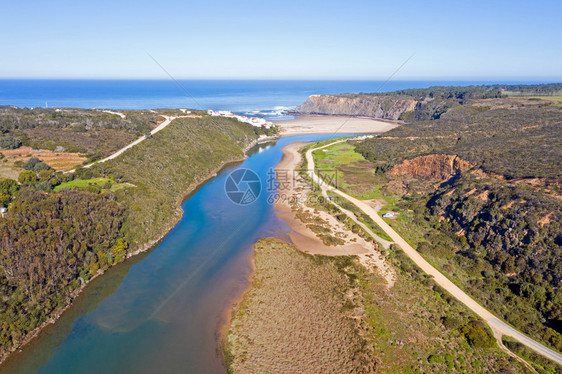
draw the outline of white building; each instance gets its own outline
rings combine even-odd
[[[264,127],[269,128],[274,125],[272,122],[269,122],[262,118],[256,117],[249,118],[245,116],[236,115],[228,111],[218,111],[208,110],[208,115],[215,117],[221,117],[234,118],[241,122],[247,123],[257,127]]]

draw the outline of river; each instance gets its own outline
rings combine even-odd
[[[224,373],[225,369],[216,352],[216,335],[224,314],[233,300],[247,287],[252,246],[260,238],[271,236],[286,238],[290,230],[287,224],[276,216],[273,206],[268,202],[270,171],[281,161],[283,147],[291,142],[328,139],[333,135],[301,135],[282,138],[275,144],[257,146],[242,164],[225,169],[191,196],[182,206],[184,212],[181,220],[153,251],[135,257],[111,269],[107,273],[93,281],[55,324],[50,326],[20,352],[15,353],[1,368],[1,372],[14,373]],[[235,205],[225,193],[225,180],[237,168],[247,168],[257,173],[261,180],[261,193],[256,201],[248,205]]]

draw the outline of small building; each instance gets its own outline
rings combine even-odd
[[[394,217],[394,213],[392,212],[388,212],[384,213],[382,217],[385,218],[390,218]]]
[[[0,207],[0,214],[3,215],[7,212],[7,208],[5,207]]]

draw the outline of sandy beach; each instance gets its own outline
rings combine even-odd
[[[294,208],[290,204],[288,199],[281,198],[276,201],[274,206],[279,217],[287,222],[289,226],[295,233],[288,234],[292,242],[302,251],[311,254],[317,254],[330,256],[353,255],[365,254],[369,253],[372,245],[356,234],[352,233],[340,222],[327,212],[314,210],[305,206],[305,204],[297,204],[303,208],[302,212],[311,214],[329,224],[335,232],[346,233],[340,238],[346,241],[344,245],[327,246],[322,241],[307,225],[297,218]],[[283,173],[286,171],[291,171],[290,176],[296,175],[291,172],[299,167],[301,160],[299,149],[310,143],[304,142],[294,142],[283,148],[283,158],[276,168],[277,173]],[[279,194],[284,197],[290,197],[292,201],[309,193],[309,187],[307,183],[296,178],[295,180],[279,189]]]
[[[286,222],[294,232],[289,234],[292,243],[300,250],[306,253],[329,256],[357,255],[359,260],[369,271],[381,275],[386,281],[387,287],[393,287],[395,280],[395,272],[381,255],[377,245],[350,231],[347,226],[327,212],[308,207],[304,204],[290,204],[287,199],[278,199],[274,205],[277,215]],[[327,245],[310,229],[308,225],[298,218],[298,210],[302,213],[308,214],[321,220],[330,226],[333,232],[337,233],[338,237],[344,241],[344,245]],[[302,157],[299,150],[310,143],[306,142],[294,142],[284,147],[282,159],[276,168],[278,174],[297,169],[301,163]],[[291,196],[293,202],[295,199],[304,200],[310,191],[309,184],[298,176],[293,183],[285,184],[283,189],[279,188],[280,195]]]
[[[355,117],[335,116],[319,116],[307,115],[305,116],[300,116],[293,120],[275,121],[275,124],[280,127],[280,135],[285,136],[303,134],[334,133],[379,133],[388,131],[400,125],[394,122]]]

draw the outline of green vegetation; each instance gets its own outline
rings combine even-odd
[[[509,337],[503,336],[502,341],[505,346],[513,352],[527,361],[532,363],[535,370],[542,374],[551,373],[555,373],[559,374],[562,373],[562,367],[556,363],[549,360],[533,351],[520,343]]]
[[[551,178],[558,178],[562,165],[562,141],[560,137],[559,124],[562,119],[562,111],[558,107],[550,106],[543,107],[539,104],[521,104],[499,101],[494,103],[486,101],[486,107],[478,103],[458,107],[450,110],[439,119],[430,121],[415,121],[386,133],[384,137],[369,139],[357,145],[355,149],[367,159],[375,163],[377,168],[383,172],[407,159],[422,155],[439,153],[457,155],[463,159],[475,163],[485,171],[499,174],[509,179],[538,177]],[[513,108],[504,108],[509,104]]]
[[[0,206],[7,207],[8,205],[16,195],[19,189],[19,184],[14,180],[7,178],[3,178],[5,179],[0,179]]]
[[[22,144],[20,140],[10,136],[3,136],[1,137],[0,138],[0,148],[9,149],[15,149],[19,148]]]
[[[71,191],[64,194],[44,194],[28,187],[22,189],[10,207],[8,218],[0,219],[0,234],[2,241],[0,248],[1,290],[3,297],[0,310],[0,342],[2,350],[8,351],[22,340],[28,332],[38,327],[48,319],[55,310],[66,306],[72,293],[82,282],[86,281],[100,269],[106,269],[119,254],[112,247],[118,237],[123,221],[124,207],[115,201],[111,194],[95,195],[83,192]]]
[[[119,111],[125,114],[125,118],[99,110],[64,108],[59,109],[2,107],[0,111],[0,136],[0,147],[12,149],[23,145],[32,147],[36,149],[48,149],[52,151],[62,149],[68,151],[88,154],[90,160],[98,159],[108,155],[129,143],[139,136],[146,134],[160,122],[165,119],[158,113],[154,113],[148,110],[138,111],[133,110]]]
[[[132,148],[116,159],[82,170],[83,178],[109,178],[118,183],[130,183],[136,187],[115,190],[116,199],[127,207],[126,218],[123,228],[123,234],[126,240],[134,246],[140,246],[161,235],[165,228],[169,228],[175,223],[179,216],[178,206],[189,190],[205,180],[207,176],[214,172],[226,162],[240,159],[244,157],[243,149],[256,137],[254,127],[229,118],[212,118],[206,116],[202,118],[193,118],[177,119],[174,123],[151,138]]]
[[[225,354],[230,372],[354,372],[367,372],[371,370],[384,373],[447,372],[495,372],[516,373],[526,371],[518,363],[490,344],[490,332],[459,304],[447,295],[438,291],[433,281],[414,268],[408,258],[394,250],[388,260],[402,269],[393,288],[388,289],[382,279],[369,272],[352,257],[329,257],[308,255],[277,239],[262,239],[255,246],[255,272],[251,288],[232,312],[232,322],[227,337]]]
[[[80,168],[74,173],[65,174],[38,165],[45,164],[36,158],[21,165],[29,169],[20,173],[18,183],[9,179],[0,179],[0,205],[9,207],[7,214],[0,221],[0,285],[2,296],[0,306],[0,356],[4,356],[18,346],[27,335],[69,304],[82,284],[114,264],[124,260],[129,254],[156,240],[177,221],[179,205],[187,192],[227,162],[244,157],[244,150],[257,136],[254,127],[231,119],[211,120],[206,117],[177,120],[152,137],[129,150],[118,158],[88,169]],[[29,111],[12,109],[18,113]],[[50,113],[39,111],[44,116]]]
[[[498,98],[482,100],[472,99],[446,111],[439,119],[412,121],[379,137],[349,144],[371,163],[376,185],[364,186],[382,194],[387,204],[381,211],[394,210],[396,217],[387,221],[430,262],[488,308],[517,328],[540,341],[562,351],[562,296],[559,285],[562,280],[562,268],[559,260],[562,255],[562,208],[560,199],[562,176],[562,140],[559,128],[562,121],[562,111],[551,104],[535,100]],[[452,168],[448,154],[469,162],[466,168]],[[343,180],[353,179],[354,168],[339,165]],[[419,156],[433,156],[429,160]]]
[[[354,151],[354,146],[346,142],[336,144],[330,147],[315,151],[313,154],[317,171],[324,179],[330,181],[332,185],[336,186],[347,192],[355,197],[363,199],[370,199],[381,196],[373,186],[377,185],[378,180],[377,176],[373,173],[373,167],[372,163],[366,161],[361,155]]]
[[[91,189],[92,186],[100,189],[111,190],[113,187],[113,182],[110,178],[106,178],[100,177],[101,178],[83,179],[79,179],[66,182],[60,184],[56,186],[53,190],[54,192],[58,192],[62,190],[81,189]]]

